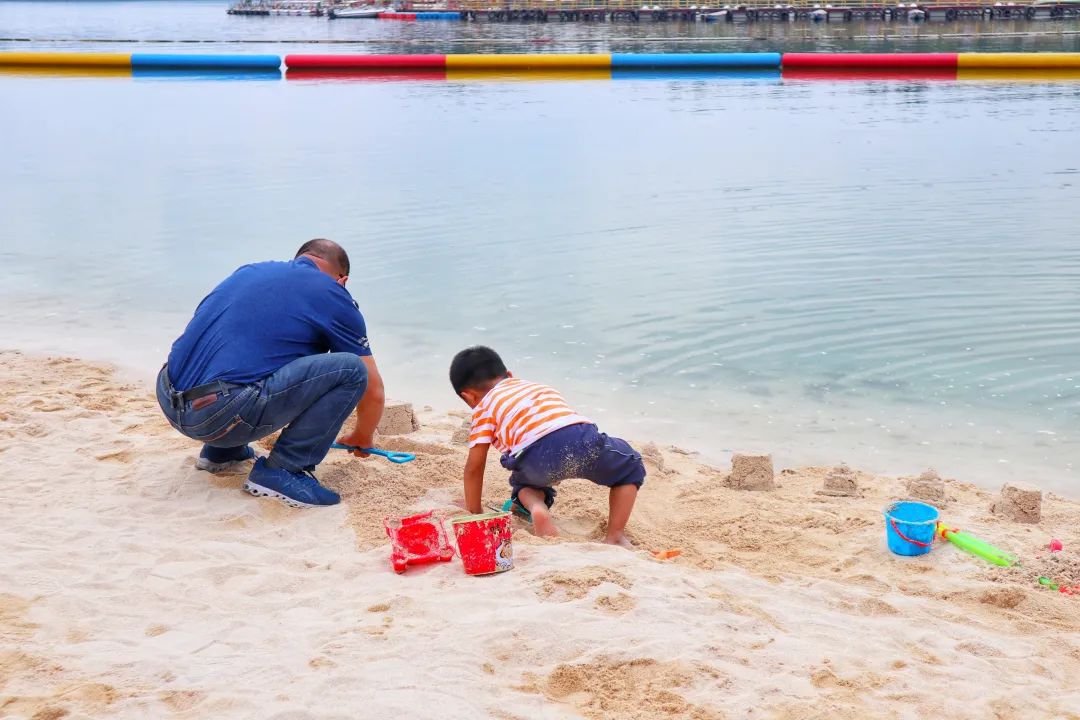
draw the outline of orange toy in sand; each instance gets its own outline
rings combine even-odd
[[[408,565],[418,565],[439,562],[447,562],[453,558],[454,552],[444,526],[442,517],[433,510],[428,512],[401,518],[384,518],[384,526],[392,546],[391,558],[394,569],[397,573],[403,573]]]

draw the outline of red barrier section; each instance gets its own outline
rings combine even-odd
[[[286,55],[284,61],[288,69],[340,70],[359,69],[409,70],[416,69],[445,70],[446,64],[446,55],[297,55]]]
[[[291,68],[286,71],[285,75],[286,79],[304,81],[328,81],[386,82],[405,81],[412,82],[435,81],[442,81],[447,79],[446,69],[418,68],[413,69],[389,68],[321,69],[317,68]]]
[[[831,69],[813,68],[796,68],[783,69],[781,76],[783,80],[804,80],[809,81],[818,80],[841,81],[890,80],[927,80],[950,81],[957,80],[957,69],[934,68],[897,69],[888,67],[875,68],[835,68]]]
[[[836,69],[917,69],[936,68],[956,71],[958,65],[958,53],[899,53],[877,54],[851,53],[783,53],[782,58],[782,70],[791,68]]]
[[[393,20],[416,21],[416,13],[389,12],[378,13],[378,19]]]

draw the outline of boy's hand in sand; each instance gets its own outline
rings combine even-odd
[[[370,448],[374,447],[374,442],[373,435],[366,435],[355,432],[338,439],[337,442],[343,444],[361,448]],[[358,450],[350,450],[349,452],[357,457],[366,458],[370,457],[370,453],[365,453]]]

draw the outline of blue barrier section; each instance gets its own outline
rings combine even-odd
[[[150,79],[170,81],[182,81],[186,80],[199,81],[280,81],[284,75],[277,69],[213,69],[154,67],[131,68],[131,76],[137,79]]]
[[[778,69],[764,69],[731,67],[731,68],[718,67],[710,69],[700,69],[673,67],[669,69],[621,67],[611,69],[611,80],[681,80],[711,82],[725,82],[732,81],[773,83],[780,84],[782,72]]]
[[[131,57],[132,68],[136,70],[143,69],[197,70],[210,71],[250,71],[263,72],[272,70],[280,71],[281,57],[276,55],[256,55],[164,54],[133,53]]]
[[[612,54],[612,69],[629,68],[647,69],[674,68],[696,69],[717,68],[764,68],[773,69],[781,67],[781,53],[659,53],[655,54]]]
[[[415,12],[416,20],[460,20],[461,16],[460,12]]]

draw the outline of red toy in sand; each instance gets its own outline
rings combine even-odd
[[[453,558],[454,552],[445,529],[442,516],[431,511],[402,518],[384,518],[384,526],[392,546],[391,560],[396,573],[403,573],[408,565],[419,565],[437,562],[448,562]]]

